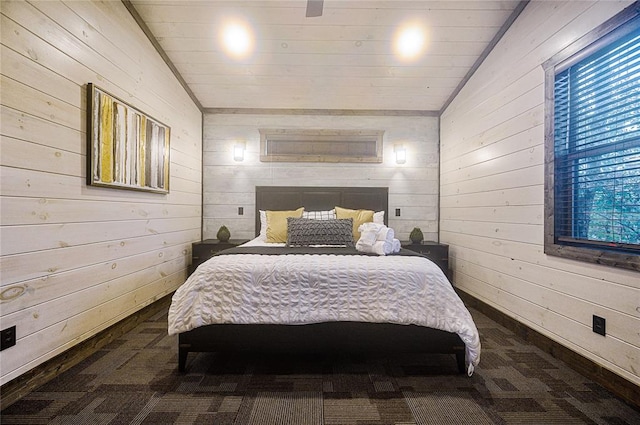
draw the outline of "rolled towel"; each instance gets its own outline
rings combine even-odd
[[[370,253],[374,253],[383,256],[392,253],[393,248],[393,244],[383,241],[376,241],[372,246],[363,244],[360,239],[356,244],[356,249],[361,252]]]
[[[376,241],[373,245],[372,249],[374,253],[375,253],[379,255],[386,255],[391,253],[392,251],[392,244],[388,242],[384,241]]]
[[[398,239],[394,238],[392,244],[392,252],[396,253],[400,251],[401,247],[401,243]]]
[[[392,243],[395,235],[393,229],[385,226],[385,227],[379,230],[377,234],[377,241],[385,241],[391,243]]]

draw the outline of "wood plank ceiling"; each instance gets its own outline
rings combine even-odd
[[[305,18],[306,0],[274,1],[197,1],[131,0],[128,6],[133,6],[199,102],[205,108],[385,110],[406,111],[440,111],[503,27],[523,5],[519,0],[486,1],[482,0],[462,1],[453,0],[429,1],[325,0],[322,17]],[[252,53],[244,58],[233,58],[222,49],[220,30],[230,19],[246,23],[254,37]],[[400,26],[417,22],[426,30],[426,49],[414,60],[402,60],[394,51],[394,38]]]

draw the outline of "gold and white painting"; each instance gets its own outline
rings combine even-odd
[[[87,88],[89,109],[88,120],[88,139],[89,143],[88,156],[88,184],[98,186],[149,191],[163,193],[169,193],[169,172],[170,128],[123,101],[90,83]]]

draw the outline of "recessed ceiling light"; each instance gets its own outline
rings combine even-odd
[[[426,36],[423,28],[418,25],[409,25],[401,28],[396,35],[395,50],[400,57],[406,59],[411,59],[416,57],[424,50]]]
[[[223,30],[222,37],[224,49],[232,56],[239,57],[243,57],[247,55],[251,52],[253,45],[253,35],[248,25],[236,22],[234,22],[226,25]]]

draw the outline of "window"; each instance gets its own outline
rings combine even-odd
[[[640,20],[638,5],[634,4],[545,63],[547,100],[545,142],[546,156],[545,203],[545,253],[632,269],[640,270]]]

